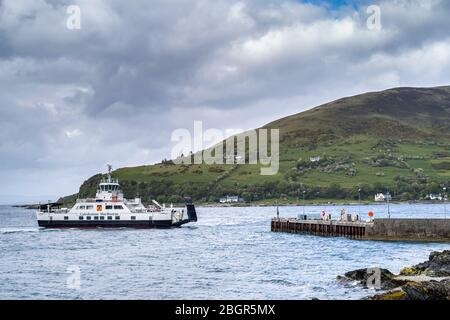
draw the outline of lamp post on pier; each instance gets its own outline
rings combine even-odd
[[[388,218],[391,219],[390,208],[390,201],[391,195],[389,191],[388,191],[386,195],[387,204],[388,214]]]
[[[361,213],[360,211],[361,201],[361,193],[362,189],[360,187],[358,190],[358,215],[362,214]]]
[[[280,220],[279,211],[279,207],[277,201],[276,202],[276,210],[277,220],[279,221]]]
[[[305,196],[306,192],[304,189],[302,193],[303,193],[303,215],[305,215],[305,204],[306,206],[305,201]]]
[[[447,195],[446,194],[447,188],[445,187],[443,187],[443,194],[444,210],[444,219],[447,219],[447,215],[446,202]]]

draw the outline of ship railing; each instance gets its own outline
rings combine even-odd
[[[92,203],[101,202],[105,201],[102,199],[88,198],[86,199],[77,199],[76,203]]]
[[[58,209],[54,210],[54,213],[65,214],[69,212],[69,209],[65,208],[60,208],[62,209]]]
[[[40,208],[39,211],[41,213],[49,213],[62,214],[66,214],[70,211],[69,210],[68,208],[52,208],[48,209],[44,208]]]
[[[135,209],[135,208],[130,212],[140,214],[148,213],[149,212],[145,209]]]

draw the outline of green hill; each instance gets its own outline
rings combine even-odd
[[[226,194],[239,194],[248,201],[262,201],[266,199],[297,199],[304,190],[308,199],[358,199],[358,188],[363,198],[372,198],[375,192],[384,192],[388,189],[400,200],[419,199],[429,193],[441,193],[443,185],[450,183],[450,87],[431,88],[399,88],[345,98],[267,124],[262,128],[280,128],[280,172],[273,176],[262,176],[257,165],[174,165],[170,160],[154,165],[118,169],[112,174],[120,180],[126,197],[134,197],[137,193],[147,201],[153,198],[163,202],[180,202],[184,196],[191,196],[197,201],[214,202]],[[96,175],[85,182],[80,188],[80,197],[94,196],[96,184],[102,175]],[[63,201],[73,201],[78,195],[73,195]],[[319,157],[319,161],[309,161]]]

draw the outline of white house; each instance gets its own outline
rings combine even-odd
[[[318,162],[322,159],[321,158],[320,156],[316,156],[314,157],[310,157],[310,162]]]
[[[447,197],[445,196],[440,195],[442,194],[430,194],[429,196],[428,194],[428,199],[433,200],[439,200],[437,201],[447,200]]]
[[[239,162],[244,159],[241,155],[226,155],[225,160],[228,161],[235,161]]]
[[[392,199],[392,198],[390,194],[387,194],[379,193],[375,195],[374,200],[377,202],[384,202],[389,200],[390,202]]]
[[[220,198],[220,203],[236,203],[241,201],[241,198],[238,196],[230,196],[228,195],[225,197]]]

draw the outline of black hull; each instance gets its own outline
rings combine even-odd
[[[165,228],[178,227],[191,221],[185,220],[178,222],[180,223],[173,224],[172,221],[96,221],[58,221],[38,220],[39,227],[48,228],[83,228],[81,229],[90,228],[137,228],[141,229],[160,228]]]

